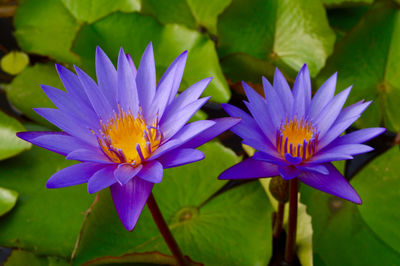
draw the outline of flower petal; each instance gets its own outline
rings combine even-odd
[[[114,204],[120,219],[125,228],[129,231],[133,230],[151,192],[153,187],[153,183],[148,182],[140,178],[134,178],[122,187],[119,183],[113,184],[110,188]]]
[[[126,57],[132,71],[134,78],[136,78],[137,74],[137,70],[133,60],[131,56],[129,55],[131,54],[126,54]]]
[[[162,165],[164,169],[166,168],[170,168],[179,166],[199,161],[200,160],[204,159],[205,155],[201,151],[194,149],[180,149],[178,148],[158,158],[158,160]]]
[[[98,45],[96,48],[96,57],[95,59],[97,80],[99,89],[103,92],[104,96],[110,101],[111,106],[114,110],[118,110],[116,101],[117,89],[117,72],[113,64],[101,48]]]
[[[113,162],[101,151],[96,148],[92,148],[94,149],[78,149],[71,152],[66,156],[66,159],[70,160],[74,160],[88,162],[93,162],[105,164],[113,164]]]
[[[138,177],[146,181],[153,183],[159,183],[162,181],[163,173],[163,167],[161,163],[155,160],[153,161],[149,161],[143,166],[142,170],[138,173]]]
[[[88,163],[79,163],[63,169],[57,172],[51,177],[49,179],[46,184],[46,188],[59,188],[71,186],[80,184],[88,182],[89,178],[95,173],[104,167],[104,165],[93,163]]]
[[[114,172],[114,176],[119,184],[124,185],[129,181],[136,176],[138,172],[142,169],[143,166],[141,164],[136,166],[130,165],[132,164],[119,164],[117,168],[116,168]]]
[[[266,162],[256,160],[249,158],[229,168],[219,175],[218,179],[224,180],[227,179],[249,179],[269,177],[278,176],[279,174],[277,165]]]
[[[314,188],[322,191],[342,198],[353,202],[358,204],[362,203],[361,199],[357,193],[354,189],[349,183],[332,164],[325,164],[324,166],[329,170],[329,174],[325,175],[309,172],[304,172],[298,176],[299,180],[305,184]]]
[[[275,70],[273,85],[273,86],[280,98],[285,108],[287,114],[288,113],[292,111],[293,101],[294,101],[292,92],[286,80],[277,67]]]
[[[179,148],[196,148],[211,140],[240,122],[240,118],[224,117],[226,118],[221,118],[210,120],[215,122],[215,125],[207,129],[200,134],[196,135],[195,137],[188,141]]]
[[[81,83],[79,79],[74,73],[62,66],[58,64],[56,64],[56,69],[64,86],[68,93],[74,100],[78,102],[79,106],[84,106],[88,107],[94,111],[86,94],[82,84]]]
[[[295,166],[302,171],[305,171],[317,173],[321,174],[326,175],[329,173],[328,169],[322,164],[303,164],[301,165]]]
[[[258,160],[268,162],[274,164],[280,165],[284,165],[284,166],[288,165],[288,162],[287,162],[280,157],[277,157],[273,156],[269,153],[264,152],[260,151],[256,151],[253,156],[252,158],[256,160]]]
[[[91,194],[95,193],[99,191],[116,183],[117,181],[115,177],[114,176],[114,172],[117,166],[118,165],[109,165],[97,171],[92,177],[91,176],[88,182],[88,192]]]
[[[322,150],[321,153],[334,153],[348,155],[355,155],[364,153],[372,151],[373,149],[372,147],[362,144],[345,144],[343,145],[328,147],[327,148]]]
[[[177,67],[176,68],[174,81],[171,89],[171,93],[169,97],[168,103],[172,103],[172,102],[177,94],[183,75],[188,54],[187,51],[184,51],[181,55],[176,58],[172,64],[173,64],[176,62]]]
[[[181,130],[176,133],[172,139],[178,139],[183,142],[182,143],[182,144],[190,140],[216,124],[216,122],[215,121],[207,120],[200,120],[185,125]]]
[[[117,81],[117,102],[125,112],[129,111],[136,117],[139,110],[139,102],[138,91],[132,69],[126,57],[126,54],[121,47],[119,54],[118,60]]]
[[[344,160],[353,159],[353,156],[345,154],[339,153],[332,153],[325,152],[315,155],[310,159],[309,159],[308,163],[317,164],[325,163],[327,162]]]
[[[266,79],[263,76],[263,84],[268,84],[263,86],[265,86],[269,87],[269,89],[264,87],[266,102],[267,100],[267,106],[271,120],[275,128],[279,128],[282,122],[286,116],[286,111],[285,113],[284,107],[277,93],[276,92]]]
[[[324,83],[317,91],[312,99],[311,105],[309,113],[309,118],[312,120],[317,116],[333,97],[335,91],[337,79],[337,72],[334,74],[326,81]]]
[[[290,165],[284,166],[282,165],[278,167],[278,170],[282,178],[286,180],[289,180],[298,176],[301,172],[301,170],[294,166]]]
[[[136,78],[137,90],[140,104],[144,112],[145,113],[151,105],[155,94],[156,88],[156,72],[154,58],[152,42],[151,41],[146,48],[143,54],[139,65],[137,74]]]
[[[289,164],[293,165],[297,165],[301,163],[303,159],[300,157],[293,157],[291,154],[287,153],[285,155],[285,159]]]
[[[305,115],[311,100],[311,85],[310,81],[309,72],[306,64],[304,64],[297,76],[293,86],[293,92],[294,104],[292,107],[292,117],[296,116],[297,117],[304,117]]]
[[[351,144],[362,143],[367,141],[381,134],[387,130],[384,128],[366,128],[364,129],[358,130],[345,135],[340,137],[331,144],[338,145]]]

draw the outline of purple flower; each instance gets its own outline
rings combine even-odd
[[[243,143],[256,149],[254,156],[226,170],[220,175],[218,179],[241,179],[270,177],[279,175],[286,180],[297,178],[304,183],[319,190],[335,195],[356,203],[360,204],[361,200],[356,191],[330,162],[335,161],[350,159],[355,155],[371,151],[372,147],[360,144],[384,132],[385,128],[366,128],[341,136],[344,131],[359,118],[361,114],[371,102],[361,101],[345,108],[343,106],[350,92],[351,86],[334,96],[337,74],[332,75],[321,87],[312,98],[310,77],[308,69],[304,64],[296,79],[292,91],[280,71],[276,69],[273,86],[263,77],[263,83],[265,98],[261,96],[245,83],[242,83],[249,101],[244,102],[251,114],[250,115],[238,108],[228,104],[223,104],[224,110],[233,117],[241,117],[241,122],[235,126],[231,130],[243,139]]]
[[[76,66],[76,75],[60,65],[56,66],[59,75],[68,93],[43,84],[42,89],[58,109],[36,108],[36,112],[64,132],[18,132],[19,137],[36,145],[63,155],[68,159],[82,162],[66,168],[54,174],[47,182],[47,188],[59,188],[88,182],[88,193],[94,193],[110,186],[114,203],[120,219],[128,231],[133,229],[155,183],[161,182],[163,175],[163,169],[187,164],[204,159],[204,154],[196,148],[238,123],[241,119],[223,118],[212,120],[204,120],[186,124],[191,117],[205,104],[209,97],[198,99],[211,80],[207,78],[196,83],[176,97],[183,74],[187,56],[186,51],[177,57],[168,68],[157,86],[153,51],[151,42],[144,52],[139,66],[137,70],[130,56],[121,49],[119,54],[117,71],[103,51],[98,47],[96,53],[96,64],[97,84],[84,72]]]

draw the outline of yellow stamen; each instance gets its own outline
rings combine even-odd
[[[282,124],[277,136],[277,147],[279,152],[283,156],[288,153],[295,157],[301,157],[305,160],[310,158],[315,152],[316,144],[318,136],[316,129],[314,129],[311,123],[303,119],[299,120],[296,117],[291,120],[286,120],[284,124]]]
[[[161,133],[158,129],[158,121],[156,120],[150,128],[140,113],[136,119],[131,112],[125,112],[119,107],[119,113],[114,115],[107,123],[102,123],[101,133],[102,137],[97,139],[103,151],[113,162],[122,163],[131,163],[140,164],[144,160],[150,157],[153,152],[158,148],[162,139]]]

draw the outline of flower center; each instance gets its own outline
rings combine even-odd
[[[152,126],[148,126],[142,115],[140,113],[136,119],[131,112],[125,112],[119,107],[119,113],[114,115],[107,123],[101,123],[101,135],[98,139],[99,144],[106,156],[114,162],[121,163],[130,163],[138,165],[143,161],[150,157],[153,152],[158,148],[162,139],[162,135],[159,129],[158,120],[155,121]]]
[[[286,120],[281,126],[277,133],[277,148],[280,153],[283,157],[287,153],[291,154],[294,157],[300,157],[304,160],[308,159],[315,153],[318,136],[317,130],[313,128],[312,124],[308,121],[303,119],[299,120],[296,117],[291,120]]]

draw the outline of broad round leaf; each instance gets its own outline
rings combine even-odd
[[[5,214],[11,210],[15,205],[17,201],[18,197],[18,193],[16,191],[1,187],[0,188],[0,216],[4,215]]]
[[[3,56],[0,63],[3,71],[12,75],[15,75],[19,73],[25,69],[29,62],[29,58],[26,53],[14,51],[13,51]]]

